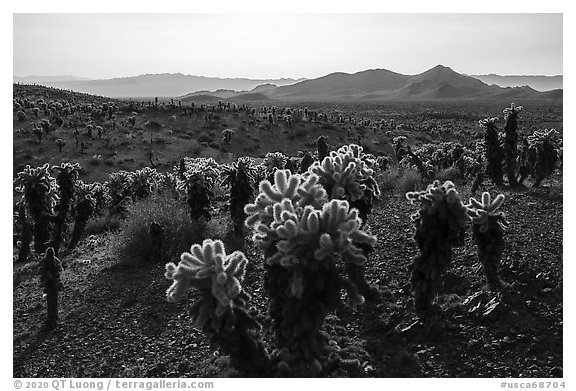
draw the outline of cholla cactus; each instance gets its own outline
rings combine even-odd
[[[366,223],[372,208],[373,200],[380,195],[380,190],[374,178],[374,171],[375,161],[363,153],[363,148],[354,144],[342,146],[338,151],[333,151],[323,161],[314,163],[310,171],[320,177],[319,182],[325,188],[331,199],[343,199],[348,201],[351,207],[356,208],[363,227]],[[364,266],[351,264],[346,266],[349,276],[366,298],[372,299],[377,297],[377,291],[368,285],[364,275]],[[359,244],[366,257],[372,250],[372,246],[365,244]]]
[[[133,177],[131,172],[122,170],[122,171],[115,172],[110,174],[110,178],[107,182],[107,185],[111,214],[124,214],[126,211],[126,205],[128,201],[132,199],[132,185]]]
[[[56,192],[56,181],[50,174],[50,167],[47,162],[43,167],[33,168],[28,165],[22,172],[20,172],[14,182],[16,192],[23,193],[22,198],[28,213],[34,222],[34,248],[37,255],[45,254],[48,242],[51,238],[51,223],[54,207],[58,199]]]
[[[500,263],[504,247],[503,231],[509,225],[503,212],[497,212],[505,198],[503,194],[499,194],[492,202],[489,192],[482,193],[482,203],[470,197],[469,212],[472,216],[473,228],[473,236],[478,247],[478,256],[483,268],[488,283],[491,289],[496,290],[501,289],[503,284],[499,276]]]
[[[94,197],[94,193],[99,184],[95,183],[90,185],[86,184],[82,181],[77,181],[76,186],[76,195],[74,205],[74,209],[75,221],[73,230],[70,241],[68,245],[68,249],[72,249],[76,247],[81,238],[89,219],[95,211],[98,203]]]
[[[516,179],[516,167],[518,135],[518,125],[517,121],[519,112],[522,110],[522,106],[517,107],[512,102],[510,107],[503,110],[506,122],[504,129],[505,133],[504,146],[504,155],[506,166],[506,172],[508,180],[510,186],[515,187],[519,185]]]
[[[183,181],[178,181],[177,191],[183,194],[189,207],[190,216],[193,221],[202,217],[203,217],[207,220],[211,220],[210,208],[211,202],[214,197],[212,189],[214,184],[212,177],[200,171],[193,171],[185,174],[186,179]]]
[[[485,130],[484,142],[486,162],[487,162],[486,169],[486,174],[495,185],[502,186],[503,182],[503,174],[502,161],[504,157],[504,153],[500,144],[495,123],[499,120],[494,116],[493,118],[487,118],[479,121],[479,123]]]
[[[244,206],[249,203],[253,196],[254,192],[254,186],[255,182],[253,169],[250,158],[242,157],[229,168],[225,173],[224,179],[222,183],[230,186],[230,210],[232,219],[234,223],[234,230],[236,234],[241,234],[246,215],[244,211]]]
[[[216,183],[221,176],[223,167],[212,158],[191,158],[185,157],[180,160],[180,165],[174,169],[178,172],[179,180],[184,180],[187,175],[198,172],[202,172],[207,181],[211,183]]]
[[[393,144],[397,160],[399,162],[403,159],[410,149],[407,143],[407,138],[404,136],[398,136],[394,138],[393,137],[392,144]]]
[[[57,327],[58,317],[58,293],[63,287],[60,277],[60,274],[63,270],[60,260],[55,255],[54,249],[50,247],[47,249],[43,259],[40,265],[40,274],[42,286],[46,294],[47,304],[47,317],[45,325],[45,330],[52,330]]]
[[[55,142],[58,148],[60,153],[62,152],[62,148],[66,145],[66,141],[60,138],[59,138],[55,140]]]
[[[26,206],[22,199],[16,205],[17,209],[17,213],[15,216],[16,221],[19,227],[20,234],[19,237],[19,245],[18,258],[17,258],[19,262],[26,262],[30,253],[30,244],[32,240],[33,231],[32,230],[32,224],[28,221],[28,217],[26,211]]]
[[[59,166],[53,166],[51,171],[57,171],[56,178],[56,182],[58,185],[59,201],[55,208],[57,213],[55,221],[55,228],[53,242],[54,253],[55,252],[57,256],[62,242],[62,237],[66,230],[66,222],[70,209],[71,203],[73,199],[75,190],[75,185],[79,175],[80,167],[79,163],[64,163]]]
[[[288,158],[287,156],[280,152],[270,152],[265,155],[262,164],[266,170],[266,175],[269,181],[273,181],[274,172],[279,169],[284,169]]]
[[[327,143],[327,138],[324,136],[320,136],[317,140],[317,149],[318,157],[319,161],[323,161],[324,158],[328,156],[329,152],[329,147]]]
[[[466,206],[462,204],[460,197],[452,182],[448,181],[441,185],[439,181],[434,181],[425,191],[405,193],[407,198],[413,203],[420,202],[420,209],[411,217],[416,229],[415,238],[420,254],[413,259],[412,266],[411,287],[414,297],[416,309],[423,318],[430,312],[432,302],[440,287],[443,274],[449,266],[452,256],[452,248],[463,244],[466,223],[471,219],[468,215]]]
[[[314,160],[312,156],[308,150],[306,150],[299,152],[302,154],[302,158],[300,164],[300,173],[305,173],[314,162]]]
[[[280,347],[288,350],[293,360],[282,365],[292,365],[293,374],[306,375],[319,375],[312,370],[325,362],[325,354],[329,349],[320,330],[328,312],[336,308],[340,300],[342,289],[347,290],[350,303],[356,306],[364,301],[357,288],[348,278],[342,276],[342,268],[348,263],[361,265],[367,260],[357,244],[364,243],[371,245],[375,244],[375,237],[361,230],[357,210],[351,209],[347,201],[341,200],[329,201],[325,190],[319,183],[318,175],[310,173],[306,176],[291,173],[287,170],[277,170],[274,185],[266,180],[260,183],[260,193],[253,204],[249,204],[244,208],[248,216],[246,225],[254,228],[253,240],[264,250],[266,261],[264,285],[271,298],[269,312],[273,320],[273,328]]]
[[[225,144],[229,145],[233,134],[236,133],[231,129],[226,129],[222,131],[222,140]]]
[[[550,176],[553,172],[559,157],[559,147],[560,141],[559,134],[555,129],[545,130],[541,131],[535,131],[532,135],[528,136],[528,146],[529,150],[528,155],[529,161],[528,163],[531,174],[534,179],[534,187],[538,187],[544,179]]]
[[[156,170],[149,167],[144,167],[142,170],[138,170],[131,174],[131,193],[132,197],[136,200],[145,198],[149,196],[157,186],[157,183],[159,176],[158,172]]]
[[[323,161],[314,163],[309,170],[320,177],[319,181],[326,190],[332,199],[344,199],[353,202],[363,199],[370,203],[374,197],[380,196],[380,192],[377,184],[374,178],[374,171],[370,166],[363,158],[363,148],[357,145],[351,144],[342,147],[336,151],[332,151]]]
[[[268,362],[268,358],[263,345],[254,333],[260,326],[249,314],[246,307],[250,297],[242,288],[247,260],[242,252],[237,251],[227,255],[222,241],[207,239],[200,245],[194,244],[189,252],[184,252],[178,265],[167,263],[165,277],[173,281],[167,292],[167,301],[174,302],[180,300],[191,287],[199,291],[201,297],[192,306],[190,311],[193,322],[210,336],[211,340],[220,346],[226,354],[230,354],[231,364],[244,374],[250,376],[265,375]]]

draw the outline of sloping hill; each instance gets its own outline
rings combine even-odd
[[[359,72],[354,74],[340,73],[335,73],[319,78],[305,81],[288,86],[279,87],[268,95],[279,100],[342,100],[442,100],[465,99],[507,99],[515,97],[520,97],[524,99],[561,99],[558,94],[545,94],[528,87],[504,88],[493,85],[488,85],[473,77],[458,73],[448,67],[438,65],[423,73],[411,76],[380,69]]]
[[[563,88],[563,76],[561,75],[550,76],[538,75],[507,75],[505,76],[493,74],[487,75],[470,75],[473,77],[480,80],[485,83],[490,85],[494,84],[503,87],[513,87],[528,86],[540,92],[555,90]]]
[[[137,76],[94,80],[64,80],[56,81],[46,80],[43,85],[109,97],[170,97],[181,96],[191,91],[228,89],[235,91],[247,91],[259,85],[270,83],[278,85],[292,84],[300,80],[286,78],[278,79],[223,78],[188,75],[180,73],[163,73],[161,74],[146,74]]]

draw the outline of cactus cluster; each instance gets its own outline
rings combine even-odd
[[[467,212],[467,208],[462,202],[459,195],[452,182],[446,181],[442,185],[439,181],[435,181],[424,191],[406,193],[406,198],[413,203],[419,203],[419,209],[411,218],[416,229],[415,238],[420,254],[415,257],[411,265],[412,272],[411,279],[411,289],[414,295],[415,306],[418,313],[424,317],[430,313],[432,301],[440,289],[443,275],[452,260],[452,248],[463,244],[466,225],[470,218]]]
[[[492,202],[489,192],[483,192],[481,202],[474,198],[470,198],[470,203],[467,207],[472,218],[473,228],[473,236],[478,248],[478,254],[479,260],[482,265],[487,281],[491,289],[496,290],[502,288],[503,284],[499,276],[499,269],[504,247],[503,231],[509,225],[504,214],[498,211],[505,198],[503,194],[499,194]]]
[[[184,252],[178,265],[167,263],[165,277],[173,281],[167,292],[167,299],[172,302],[179,301],[190,288],[199,291],[199,297],[191,307],[190,312],[192,319],[196,325],[210,336],[211,341],[221,347],[224,353],[230,355],[231,365],[247,376],[263,375],[268,367],[268,357],[264,347],[256,335],[259,325],[248,312],[247,305],[251,297],[242,290],[242,286],[247,260],[242,252],[237,251],[227,255],[222,241],[207,239],[201,245],[193,244],[189,252]]]
[[[44,166],[35,168],[28,165],[23,171],[19,172],[17,177],[14,182],[16,192],[22,193],[22,200],[26,207],[26,212],[32,219],[34,223],[33,227],[34,247],[36,254],[44,254],[51,238],[50,235],[54,210],[58,197],[56,190],[56,181],[50,174],[50,166],[47,162]]]

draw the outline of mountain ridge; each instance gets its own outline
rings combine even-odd
[[[452,100],[513,99],[558,100],[563,98],[562,89],[552,89],[542,92],[531,86],[501,86],[487,83],[473,76],[459,73],[444,65],[437,65],[421,73],[414,75],[406,75],[385,69],[377,68],[360,71],[355,73],[335,72],[313,79],[260,79],[230,78],[226,79],[175,73],[145,74],[124,78],[93,80],[80,80],[50,83],[55,87],[115,98],[124,97],[176,97],[187,100],[200,96],[212,99],[233,99],[241,95],[241,99],[246,100],[251,97],[257,100],[300,101],[341,101],[345,100],[374,101],[385,101]]]

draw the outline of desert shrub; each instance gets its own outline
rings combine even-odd
[[[84,231],[87,236],[94,235],[99,235],[105,232],[112,231],[116,231],[120,229],[121,220],[117,216],[111,215],[107,213],[107,214],[95,218],[88,221],[87,225]]]
[[[416,190],[422,187],[423,183],[422,176],[418,171],[411,169],[402,170],[402,171],[397,181],[396,188],[403,193]]]
[[[206,142],[208,143],[213,141],[213,138],[208,134],[204,132],[198,137],[198,142]]]
[[[201,242],[205,234],[206,228],[205,224],[201,221],[190,220],[186,204],[179,200],[175,200],[169,194],[155,194],[150,197],[129,205],[125,219],[120,224],[121,231],[113,247],[113,252],[123,259],[139,262],[150,261],[161,262],[176,258],[180,255],[182,248],[188,248],[194,243]],[[162,231],[159,249],[153,247],[158,242],[151,237],[150,227],[152,223],[158,224]],[[150,259],[153,255],[160,254],[160,259]]]
[[[397,166],[388,170],[378,173],[376,177],[377,182],[379,187],[382,192],[395,190],[397,188],[397,184],[401,173]]]
[[[436,174],[436,179],[440,180],[441,182],[450,181],[457,183],[462,181],[464,178],[461,172],[458,168],[452,166],[439,171],[437,175]]]

